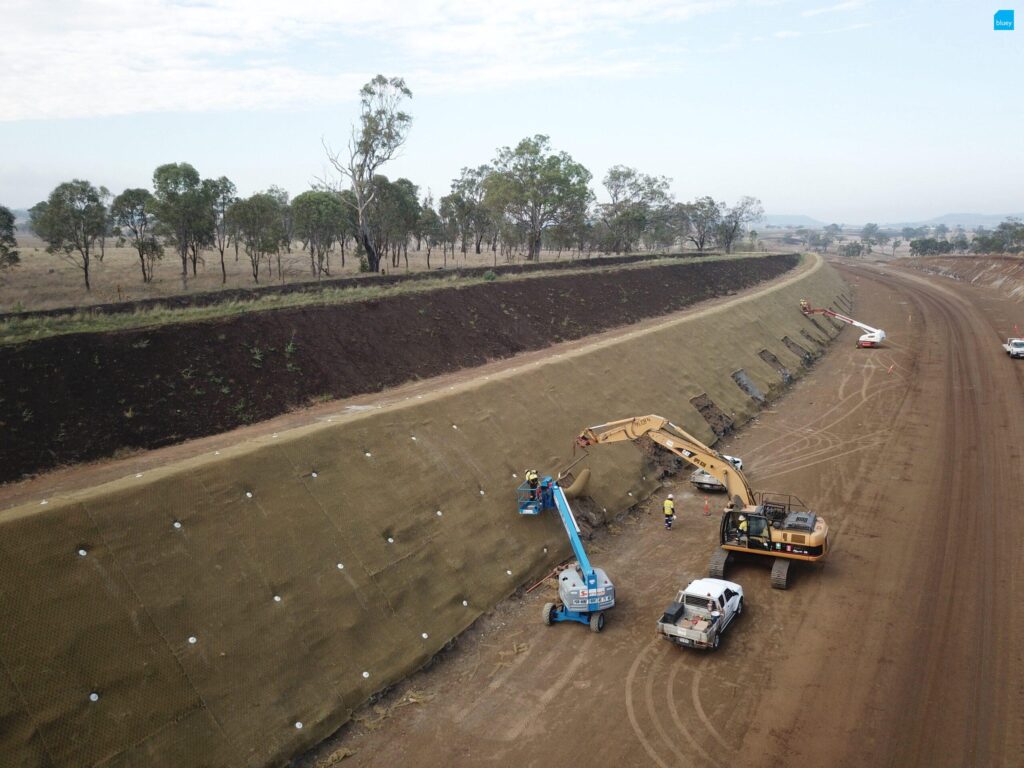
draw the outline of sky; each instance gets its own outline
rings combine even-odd
[[[479,166],[528,135],[543,134],[591,170],[598,199],[607,168],[621,163],[669,179],[679,201],[705,195],[731,202],[746,194],[759,197],[769,214],[801,214],[841,223],[916,221],[951,212],[1006,213],[1024,209],[1024,30],[993,31],[993,14],[1014,2],[855,0],[531,0],[487,3],[464,0],[178,0],[0,0],[0,204],[27,209],[60,182],[83,177],[116,193],[127,187],[150,187],[153,168],[167,162],[191,162],[204,177],[229,176],[245,196],[277,184],[295,195],[330,175],[322,142],[342,149],[358,113],[358,89],[377,73],[404,78],[414,95],[405,107],[415,119],[403,153],[382,171],[391,178],[404,176],[440,198],[463,167]]]

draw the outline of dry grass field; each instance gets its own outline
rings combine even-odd
[[[236,261],[233,249],[225,253],[227,280],[223,283],[217,251],[204,251],[195,278],[190,275],[183,288],[180,263],[174,251],[166,252],[155,268],[153,282],[143,284],[137,253],[129,247],[115,247],[108,241],[103,260],[93,259],[90,271],[92,291],[85,291],[81,270],[57,254],[47,253],[44,243],[37,237],[21,232],[18,236],[21,264],[0,276],[0,313],[109,303],[213,291],[255,287],[249,261],[243,250]],[[291,253],[282,253],[280,276],[275,257],[272,273],[265,262],[261,265],[259,286],[314,281],[308,253],[296,242]],[[445,258],[441,250],[436,247],[431,253],[430,268],[449,267],[482,267],[496,264],[493,252],[463,254],[459,251]],[[338,250],[330,255],[330,277],[358,276],[359,260],[352,257],[352,248],[347,248],[344,267]],[[408,250],[408,271],[420,271],[428,269],[426,248],[420,251]],[[576,255],[564,250],[560,256],[554,252],[542,253],[542,261],[571,259]],[[381,266],[389,273],[393,272],[390,259],[384,259]],[[395,272],[406,272],[405,258]],[[508,263],[499,252],[497,265]],[[515,260],[521,263],[524,254],[520,251]]]

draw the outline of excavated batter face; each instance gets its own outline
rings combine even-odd
[[[834,271],[813,258],[810,266],[764,290],[612,340],[579,347],[525,370],[513,370],[387,409],[341,414],[337,418],[62,498],[34,502],[0,514],[0,661],[9,674],[0,678],[0,722],[4,723],[5,760],[13,764],[95,764],[116,755],[118,764],[183,765],[199,754],[209,765],[261,765],[281,762],[335,731],[367,697],[418,669],[483,612],[569,555],[563,529],[553,514],[526,520],[516,513],[514,490],[523,467],[551,468],[568,458],[573,438],[585,426],[638,413],[661,413],[708,443],[716,434],[692,402],[703,394],[738,424],[757,412],[757,402],[732,377],[739,368],[768,399],[783,386],[776,360],[795,377],[806,365],[786,337],[817,354],[828,335],[811,329],[796,307],[801,295],[827,305],[845,289]],[[592,452],[587,493],[603,513],[616,514],[646,497],[658,486],[654,474],[631,443]]]

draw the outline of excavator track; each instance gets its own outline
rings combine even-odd
[[[791,561],[783,558],[776,558],[773,563],[771,575],[771,583],[773,588],[784,590],[788,588],[788,574]]]
[[[730,551],[720,548],[713,553],[710,559],[708,567],[708,573],[711,578],[724,578],[726,566],[730,556]]]

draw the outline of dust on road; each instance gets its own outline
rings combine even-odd
[[[1015,304],[965,286],[866,265],[842,270],[855,289],[855,317],[886,329],[890,339],[883,350],[855,350],[855,334],[848,329],[816,371],[721,450],[743,457],[754,489],[796,493],[830,521],[834,549],[824,565],[794,567],[790,591],[772,591],[766,563],[732,565],[726,577],[744,584],[748,606],[714,655],[678,650],[655,635],[654,622],[679,586],[702,574],[717,540],[718,516],[703,516],[703,501],[680,476],[674,489],[680,514],[676,529],[667,533],[658,520],[659,497],[594,542],[590,558],[616,581],[619,601],[600,636],[572,624],[544,627],[539,618],[547,587],[501,606],[443,659],[358,715],[355,723],[299,765],[326,765],[345,755],[345,765],[467,765],[778,766],[1019,766],[1024,746],[1024,657],[1021,642],[1024,612],[1013,588],[1024,584],[1017,494],[1023,480],[1024,412],[1020,406],[1024,363],[1009,360],[999,347],[1000,319],[1017,311]],[[388,709],[413,693],[418,705]]]

